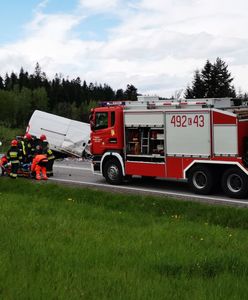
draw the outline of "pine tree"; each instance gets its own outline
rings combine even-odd
[[[5,76],[4,85],[6,90],[10,90],[11,88],[11,80],[7,72]]]
[[[213,65],[209,62],[211,61],[207,60],[205,65],[201,72],[201,78],[204,85],[204,91],[203,98],[206,97],[214,97],[214,95],[213,86],[215,85],[213,71]],[[217,82],[216,84],[218,84]]]
[[[235,97],[236,95],[235,90],[233,86],[231,86],[233,79],[230,72],[228,71],[228,67],[224,61],[223,61],[219,58],[217,58],[212,71],[213,75],[213,79],[216,84],[213,87],[215,97]]]
[[[196,98],[229,97],[235,97],[236,95],[234,87],[231,84],[233,80],[231,74],[228,70],[227,64],[218,57],[213,65],[208,59],[205,65],[201,71],[196,70],[194,76],[193,82],[192,83],[192,87],[188,86],[185,93],[185,98]]]
[[[125,100],[129,100],[133,101],[137,100],[137,88],[135,88],[132,84],[128,84],[127,87],[126,91],[124,93],[124,98]]]
[[[16,85],[18,85],[19,81],[19,80],[17,76],[13,71],[10,76],[10,78],[7,73],[6,75],[5,84],[5,88],[8,90],[13,90]]]
[[[28,88],[29,86],[29,76],[28,72],[24,72],[24,71],[23,67],[21,67],[19,75],[19,86],[20,92],[24,86],[25,87]]]
[[[188,86],[185,93],[185,97],[188,99],[193,98],[202,98],[205,96],[206,92],[206,90],[204,82],[202,78],[199,70],[196,70],[195,73],[193,82],[192,87],[190,87]]]
[[[34,73],[32,77],[33,77],[33,88],[36,88],[43,87],[43,83],[46,78],[46,74],[45,73],[41,71],[41,68],[38,62],[36,64]]]
[[[116,92],[116,94],[115,99],[118,100],[123,100],[124,98],[124,93],[123,89],[118,89]]]
[[[4,81],[2,77],[0,75],[0,90],[3,90],[4,88]]]

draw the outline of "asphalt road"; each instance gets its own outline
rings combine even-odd
[[[66,159],[61,161],[56,161],[54,165],[54,177],[50,178],[49,180],[64,184],[73,185],[79,185],[93,188],[99,190],[106,190],[111,192],[115,192],[135,194],[141,194],[163,196],[169,196],[173,198],[184,200],[198,201],[213,204],[229,205],[241,207],[248,207],[248,199],[231,199],[220,193],[209,196],[202,196],[193,194],[189,189],[187,184],[182,182],[173,182],[160,179],[152,180],[145,180],[145,181],[138,177],[133,178],[131,182],[118,186],[109,185],[102,176],[93,174],[90,163],[91,162],[74,159]]]

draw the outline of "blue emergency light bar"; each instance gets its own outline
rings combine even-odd
[[[101,102],[100,101],[99,106],[103,107],[112,106],[124,106],[126,105],[126,101],[104,101],[105,102]]]

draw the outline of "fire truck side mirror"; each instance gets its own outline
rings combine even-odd
[[[89,118],[91,130],[94,130],[95,129],[95,125],[93,117],[93,113],[91,113]]]
[[[95,125],[93,121],[90,122],[91,130],[94,131],[95,127]]]

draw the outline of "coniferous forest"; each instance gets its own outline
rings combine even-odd
[[[71,80],[63,78],[61,75],[56,74],[52,80],[49,80],[46,75],[41,69],[37,62],[33,75],[21,68],[19,74],[12,73],[6,74],[4,78],[0,76],[0,124],[6,127],[25,128],[34,110],[37,109],[80,121],[88,122],[88,117],[90,109],[102,101],[127,100],[137,100],[137,89],[132,85],[127,85],[126,90],[120,89],[115,91],[107,84],[95,83],[83,81],[78,77]]]
[[[0,76],[0,126],[15,128],[25,128],[34,110],[38,109],[79,121],[88,122],[89,113],[91,108],[96,106],[102,101],[110,101],[127,100],[132,101],[137,100],[138,93],[136,88],[133,84],[128,84],[125,90],[121,89],[114,90],[107,84],[87,82],[82,80],[78,77],[75,79],[64,78],[60,75],[56,74],[52,80],[49,80],[46,75],[41,69],[37,62],[33,74],[30,74],[21,67],[19,74],[14,73],[6,74],[4,78]],[[214,63],[207,60],[202,70],[195,70],[191,84],[187,86],[184,96],[186,98],[198,98],[227,97],[236,98],[237,105],[248,101],[248,93],[237,92],[232,84],[233,78],[228,69],[228,65],[218,57]]]

